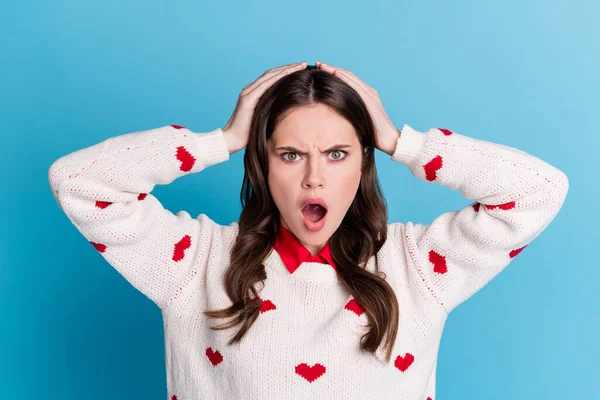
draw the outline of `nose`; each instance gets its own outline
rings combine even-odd
[[[322,187],[324,183],[324,179],[323,174],[324,168],[319,164],[319,160],[314,158],[307,163],[306,172],[303,182],[303,188],[313,188]]]

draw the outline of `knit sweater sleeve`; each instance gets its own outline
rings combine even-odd
[[[402,247],[408,262],[412,279],[434,298],[446,314],[479,290],[498,274],[530,243],[547,227],[557,214],[565,199],[569,185],[567,177],[562,171],[535,157],[518,149],[473,138],[442,128],[432,128],[422,133],[405,124],[397,141],[392,160],[405,164],[413,175],[422,180],[443,185],[453,190],[459,189],[463,197],[475,201],[460,210],[447,212],[435,218],[431,224],[396,223],[391,226],[401,237]]]
[[[94,247],[125,279],[162,309],[169,305],[191,279],[209,261],[212,238],[223,228],[204,214],[194,218],[184,211],[174,214],[164,208],[161,203],[151,192],[157,184],[167,185],[179,177],[201,171],[209,166],[229,159],[229,151],[221,128],[205,133],[195,133],[184,127],[171,125],[111,137],[99,143],[64,156],[53,162],[49,169],[48,178],[52,192],[60,207],[75,226]]]

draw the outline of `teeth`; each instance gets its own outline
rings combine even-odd
[[[324,210],[325,208],[318,204],[310,204],[306,206],[305,209],[312,209],[314,210],[318,208],[318,207],[322,207]]]

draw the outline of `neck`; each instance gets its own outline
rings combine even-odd
[[[309,245],[305,245],[303,244],[311,253],[314,256],[318,255],[321,250],[325,247],[325,245],[313,246]]]
[[[319,254],[322,249],[326,246],[327,242],[324,243],[320,245],[308,245],[302,242],[292,231],[283,220],[280,220],[280,225],[281,225],[308,250],[310,251],[311,255],[316,256]]]

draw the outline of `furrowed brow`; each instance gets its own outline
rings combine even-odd
[[[293,152],[304,156],[309,154],[306,152],[304,152],[292,146],[284,146],[280,147],[277,147],[276,150],[283,150]],[[322,153],[328,153],[332,151],[340,149],[350,148],[353,146],[346,144],[337,144],[339,145],[334,145],[331,147],[323,151]]]

